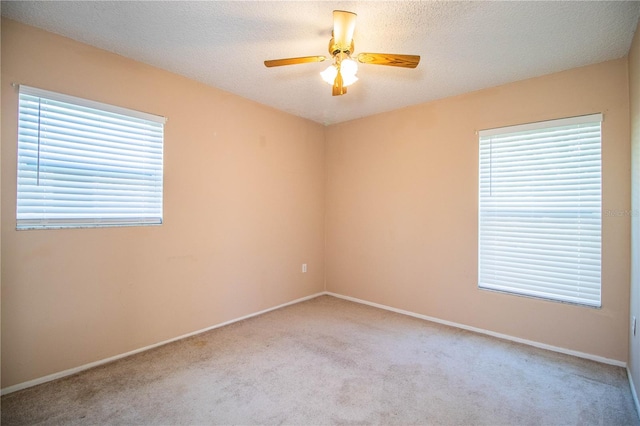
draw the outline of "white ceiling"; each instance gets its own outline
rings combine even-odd
[[[38,27],[156,66],[275,108],[324,124],[331,124],[532,77],[622,57],[627,55],[640,13],[640,1],[600,2],[557,1],[553,2],[460,2],[456,1],[336,2],[321,1],[275,2],[210,1],[142,2],[62,2],[2,1],[1,15]],[[319,72],[326,68],[330,62],[306,64],[267,69],[262,60],[313,55],[326,55],[332,27],[332,12],[335,8],[358,13],[355,37],[355,52],[417,54],[423,58],[415,70],[392,67],[360,64],[359,79],[344,96],[331,97],[331,87],[320,79]]]

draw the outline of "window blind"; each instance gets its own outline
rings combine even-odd
[[[489,289],[599,307],[601,300],[601,114],[585,116],[483,131],[479,133],[479,287]]]
[[[18,161],[17,174],[17,229],[155,224],[162,224],[164,118],[149,114],[20,85],[19,94]]]

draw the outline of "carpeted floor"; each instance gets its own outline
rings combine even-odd
[[[404,424],[491,425],[640,425],[624,369],[521,345],[326,296],[320,297],[177,342],[62,379],[1,397],[1,421],[3,425],[24,424],[245,424]]]

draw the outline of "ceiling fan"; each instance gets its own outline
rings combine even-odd
[[[322,79],[333,86],[332,96],[347,94],[347,87],[356,81],[357,63],[352,58],[354,51],[354,44],[353,37],[357,14],[340,10],[333,10],[333,17],[334,22],[332,36],[329,45],[329,52],[334,63],[321,73]],[[356,56],[357,61],[364,64],[384,65],[408,68],[416,68],[420,60],[420,55],[409,55],[374,53],[361,53]],[[268,60],[264,61],[265,67],[272,67],[326,61],[328,57],[322,56],[308,56],[302,57]]]

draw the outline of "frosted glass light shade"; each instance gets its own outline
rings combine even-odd
[[[350,59],[344,59],[341,63],[341,72],[343,76],[344,77],[348,75],[353,76],[356,74],[358,69],[357,64],[354,60]]]
[[[343,79],[343,86],[345,87],[349,86],[357,81],[359,79],[356,77],[357,69],[357,63],[349,58],[342,60],[340,68]]]
[[[338,72],[336,67],[332,64],[326,69],[322,72],[320,74],[323,80],[327,83],[331,85],[333,85]]]

